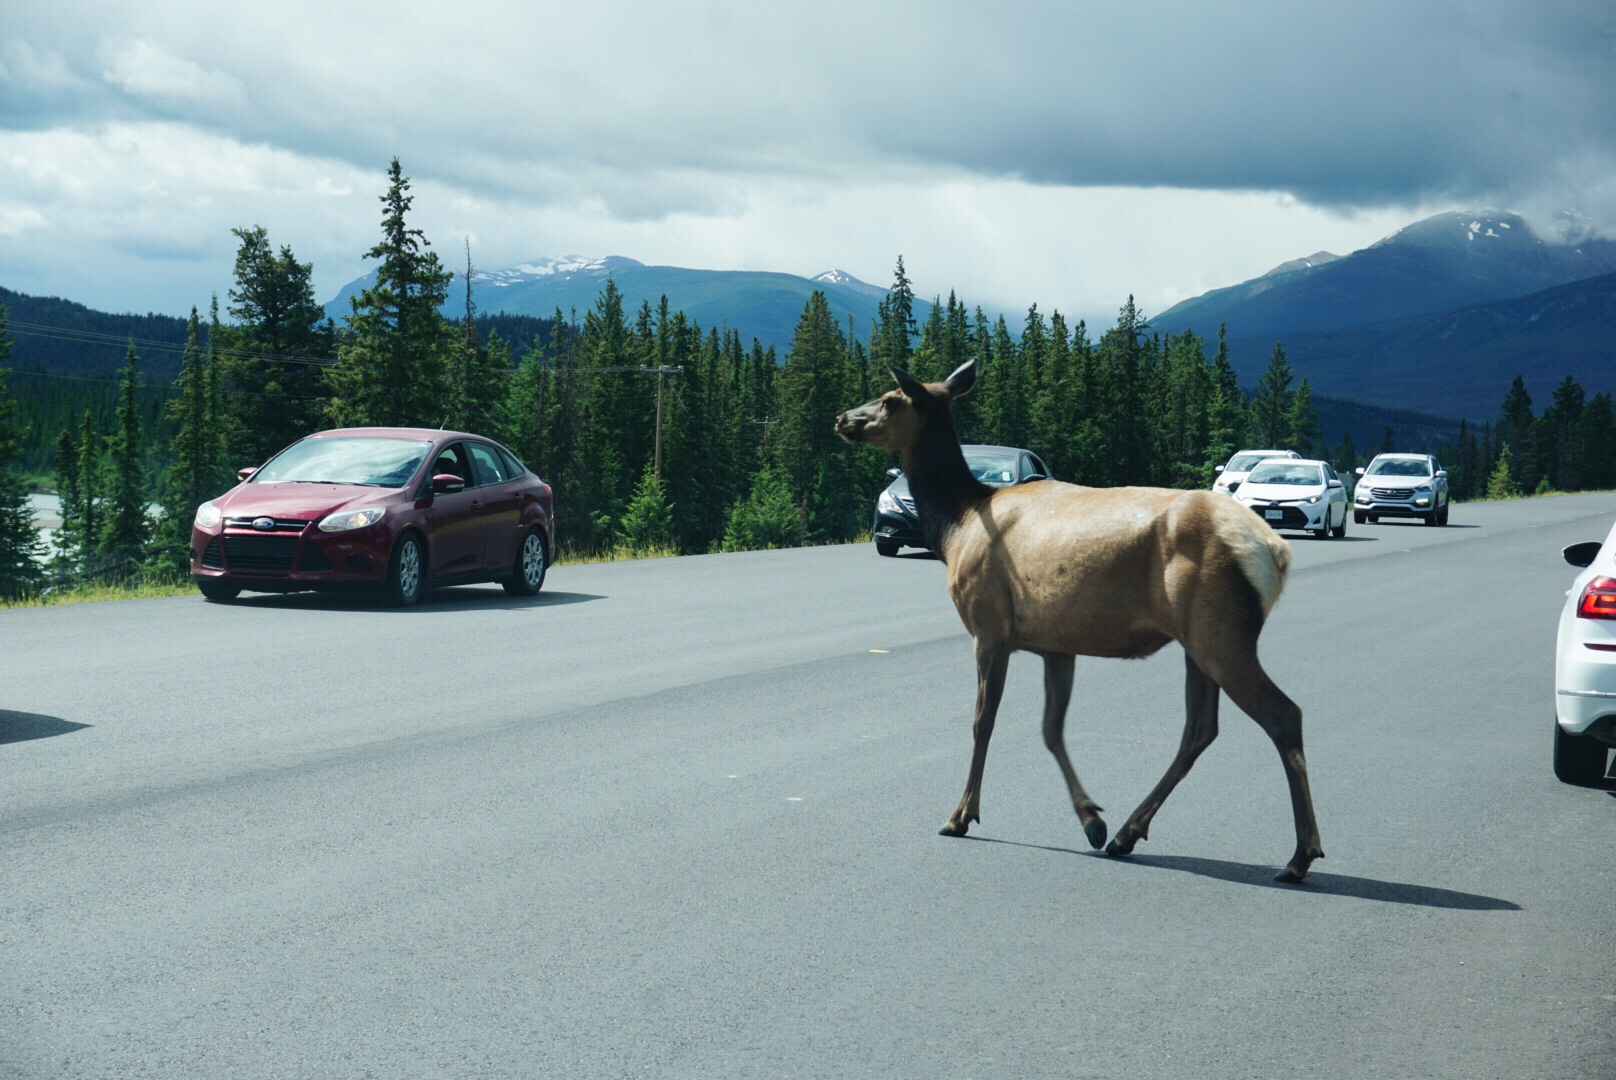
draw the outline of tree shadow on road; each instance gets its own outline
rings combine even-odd
[[[92,725],[72,722],[53,716],[5,710],[0,710],[0,744],[4,744],[34,740],[62,735],[86,728]]]
[[[969,836],[966,838],[1096,859],[1113,866],[1171,870],[1238,884],[1277,890],[1340,896],[1417,906],[1474,911],[1520,911],[1520,905],[1502,899],[1441,888],[1314,871],[1301,883],[1284,883],[1273,880],[1279,868],[1267,866],[1188,856],[1135,854],[1117,859],[1097,851],[1084,851],[991,838]]]

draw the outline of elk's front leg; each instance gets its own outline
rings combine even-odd
[[[978,674],[978,691],[973,729],[974,739],[973,754],[966,789],[958,806],[940,831],[941,835],[964,836],[971,822],[980,820],[980,788],[986,755],[1003,690],[1010,649],[1006,645],[976,637],[975,652]]]
[[[1107,825],[1100,816],[1102,809],[1087,795],[1071,763],[1064,741],[1064,723],[1073,685],[1074,657],[1070,655],[1045,655],[1045,673],[1046,695],[1043,732],[1046,746],[1055,758],[1066,782],[1073,805],[1092,848],[1099,849],[1106,844]]]

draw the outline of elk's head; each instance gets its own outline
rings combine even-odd
[[[888,367],[898,387],[865,404],[842,413],[836,420],[836,430],[846,441],[867,443],[880,449],[899,453],[911,450],[917,445],[931,417],[940,415],[946,422],[949,402],[971,389],[977,377],[977,362],[974,358],[960,366],[941,384],[926,384],[898,368]]]

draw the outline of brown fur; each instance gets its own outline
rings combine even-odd
[[[1308,788],[1299,710],[1270,680],[1257,658],[1257,638],[1289,571],[1290,547],[1261,520],[1229,499],[1209,492],[1135,488],[1087,488],[1051,481],[993,490],[970,477],[951,424],[949,401],[975,383],[974,360],[939,384],[923,384],[894,369],[900,388],[837,418],[837,429],[845,438],[901,453],[927,536],[947,566],[949,593],[975,643],[978,683],[974,752],[964,796],[941,831],[960,836],[979,818],[982,771],[1011,653],[1020,649],[1042,655],[1046,664],[1045,739],[1062,772],[1079,819],[1095,848],[1104,844],[1106,827],[1072,767],[1062,737],[1075,655],[1128,658],[1148,656],[1175,639],[1186,649],[1186,721],[1183,742],[1167,773],[1106,848],[1111,854],[1129,854],[1172,789],[1216,736],[1219,687],[1265,729],[1278,749],[1292,796],[1298,847],[1281,878],[1299,881],[1322,852]]]

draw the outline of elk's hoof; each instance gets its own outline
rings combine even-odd
[[[1296,856],[1288,866],[1276,877],[1276,881],[1287,883],[1297,883],[1304,879],[1313,861],[1324,857],[1324,853],[1319,848],[1309,848],[1305,856]]]
[[[1107,827],[1104,821],[1096,816],[1083,826],[1087,838],[1092,848],[1097,850],[1106,846]]]
[[[967,823],[957,823],[950,821],[943,826],[939,831],[939,835],[946,836],[957,837],[966,835],[968,828]]]
[[[1113,856],[1126,856],[1131,854],[1137,841],[1142,837],[1133,826],[1125,825],[1118,834],[1105,848],[1107,854]]]

